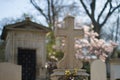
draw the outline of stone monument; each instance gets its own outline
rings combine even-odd
[[[2,63],[0,63],[0,80],[22,80],[21,75],[21,66],[19,65],[14,64],[6,62]]]
[[[74,26],[75,22],[74,24],[74,17],[70,16],[67,16],[64,20],[64,24],[62,28],[56,27],[55,33],[55,37],[63,37],[65,40],[64,52],[64,56],[62,60],[59,61],[57,65],[58,69],[57,68],[51,76],[52,80],[57,80],[62,74],[63,76],[66,69],[72,70],[76,68],[79,69],[82,68],[83,65],[81,61],[76,59],[75,56],[75,48],[74,50],[75,42],[75,38],[83,38],[84,36],[84,34],[83,29],[75,29]],[[85,70],[81,70],[83,69],[79,70],[78,71],[78,73],[79,75],[84,74],[84,76],[88,76],[88,74],[86,74]]]
[[[46,77],[46,71],[44,65],[45,67],[46,59],[46,54],[45,39],[46,33],[50,31],[50,29],[44,26],[31,21],[29,18],[25,18],[27,19],[21,22],[18,22],[14,24],[6,25],[3,30],[2,33],[1,38],[6,42],[5,53],[5,57],[6,61],[11,63],[21,65],[22,67],[22,79],[25,80],[32,80],[45,79]]]
[[[119,45],[116,49],[115,47],[115,52],[111,55],[110,64],[110,80],[120,80],[120,48]]]
[[[106,64],[100,60],[94,60],[91,64],[91,70],[90,68],[91,72],[91,80],[107,80],[106,69]]]

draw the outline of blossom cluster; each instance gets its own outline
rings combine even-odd
[[[76,58],[79,59],[83,59],[88,60],[92,58],[91,55],[95,55],[96,56],[100,59],[104,61],[105,61],[106,57],[108,57],[108,54],[112,52],[113,50],[117,45],[117,44],[111,41],[107,42],[104,41],[106,40],[95,38],[99,36],[98,34],[89,28],[88,27],[84,27],[84,32],[85,36],[84,39],[76,39],[75,45],[76,53]]]

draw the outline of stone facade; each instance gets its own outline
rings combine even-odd
[[[35,65],[36,73],[35,71],[36,77],[36,79],[43,78],[47,77],[46,76],[46,73],[44,68],[46,60],[46,47],[45,40],[46,42],[45,37],[47,32],[50,31],[47,27],[43,26],[33,22],[28,19],[25,20],[25,21],[17,23],[10,25],[4,27],[1,38],[4,40],[5,40],[6,44],[5,53],[6,61],[9,62],[16,64],[18,64],[18,53],[19,49],[23,50],[23,53],[26,49],[27,50],[29,51],[27,52],[31,52],[29,50],[33,50],[34,50],[35,54]],[[26,65],[27,63],[29,61],[26,61]],[[31,57],[32,58],[28,60],[30,60],[33,58]]]

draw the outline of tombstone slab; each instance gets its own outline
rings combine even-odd
[[[4,63],[0,63],[0,80],[22,80],[21,75],[22,74],[21,71],[21,66],[19,65],[14,64],[10,63],[6,63],[8,62]]]
[[[106,67],[105,63],[100,60],[96,60],[92,62],[91,65],[91,80],[107,80],[107,79],[106,76],[107,78],[106,73]]]
[[[65,70],[67,69],[55,69],[53,74],[51,76],[51,80],[59,80],[60,76],[65,76],[64,73],[65,75]],[[89,74],[86,73],[86,70],[82,69],[80,69],[78,70],[76,75],[80,76],[84,76],[85,78],[85,80],[89,80],[88,79]],[[74,71],[74,69],[69,69],[70,71]]]
[[[115,59],[111,59],[110,62],[110,80],[115,80],[120,79],[120,59],[118,58],[113,58]]]

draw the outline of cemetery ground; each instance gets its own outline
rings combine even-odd
[[[51,30],[45,26],[36,23],[27,18],[24,21],[9,25],[5,26],[2,32],[1,38],[6,42],[5,47],[5,53],[4,51],[5,57],[6,62],[0,62],[0,80],[47,80],[45,79],[54,80],[120,80],[120,61],[118,53],[115,53],[115,54],[114,58],[111,58],[107,67],[105,61],[106,60],[108,52],[112,52],[114,48],[114,47],[118,46],[115,43],[111,42],[110,43],[106,45],[106,41],[105,43],[104,40],[98,39],[96,39],[97,34],[96,33],[92,31],[84,33],[85,32],[83,28],[75,29],[74,28],[75,21],[73,16],[66,16],[64,20],[64,24],[61,25],[63,26],[58,26],[56,29],[55,33],[55,37],[60,44],[58,44],[55,48],[63,50],[64,54],[64,57],[59,61],[57,63],[57,67],[56,64],[50,63],[46,65],[46,54],[47,56],[46,49],[46,34]],[[96,59],[91,59],[93,58],[84,54],[87,50],[91,54],[91,52],[97,55]],[[88,62],[89,66],[89,72],[88,74],[87,69],[83,62]],[[109,77],[107,76],[107,72],[109,72]],[[81,40],[80,43],[76,41]],[[88,38],[92,38],[88,40],[87,41]],[[90,33],[92,34],[90,36],[89,32]],[[74,50],[77,48],[77,51]],[[77,43],[77,45],[74,44]]]

